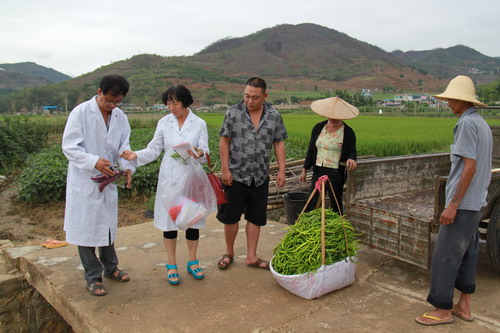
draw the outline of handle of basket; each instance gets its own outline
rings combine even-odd
[[[339,214],[342,215],[342,210],[341,206],[340,206],[338,201],[334,190],[333,191],[333,187],[331,181],[328,179],[329,184],[331,191],[333,194],[333,195],[335,202],[336,203],[339,210]]]
[[[322,265],[325,265],[326,255],[325,229],[326,228],[325,197],[325,182],[321,182],[320,197],[322,206],[321,223],[321,245]],[[300,223],[300,218],[308,206],[318,189],[315,187],[308,200],[298,217],[295,223]],[[348,251],[348,244],[347,235],[344,224],[342,222],[342,226],[344,233],[344,238],[346,242],[346,248]],[[340,205],[339,207],[337,200],[330,180],[328,178],[329,185],[339,208],[339,212],[341,213]]]
[[[321,247],[322,265],[325,265],[325,214],[325,182],[321,182],[321,200],[322,204],[321,217]]]
[[[310,202],[314,196],[317,191],[316,189],[316,187],[310,195],[308,199],[301,212],[298,216],[296,222],[297,223],[299,223],[300,219],[300,218],[307,208]]]
[[[336,203],[339,210],[339,214],[342,215],[342,211],[341,207],[338,202],[337,198],[333,189],[333,187],[330,180],[328,179],[329,184],[331,191],[332,192]],[[347,235],[344,224],[342,221],[342,228],[344,233],[344,237],[346,244],[346,249],[347,253],[349,251]]]

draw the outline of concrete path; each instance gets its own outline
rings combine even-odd
[[[201,233],[199,252],[200,263],[206,271],[206,279],[198,281],[186,273],[187,254],[184,235],[180,233],[178,245],[178,261],[182,284],[172,287],[167,283],[165,270],[166,256],[161,232],[155,229],[151,222],[119,229],[116,246],[121,268],[130,274],[131,282],[122,283],[105,279],[108,295],[99,298],[86,293],[83,272],[75,245],[48,250],[38,246],[10,248],[3,250],[8,259],[16,261],[23,275],[61,314],[76,332],[332,332],[462,332],[500,332],[500,274],[492,272],[483,249],[478,270],[478,287],[473,299],[474,322],[469,323],[456,319],[454,324],[427,328],[416,323],[413,318],[431,309],[425,301],[428,285],[428,273],[424,270],[366,249],[361,250],[354,284],[314,300],[301,299],[279,286],[270,272],[245,266],[245,222],[241,223],[238,237],[236,262],[226,271],[220,271],[215,265],[225,250],[222,225],[212,215]],[[267,260],[271,257],[272,251],[285,232],[286,225],[271,221],[262,231],[258,254]]]

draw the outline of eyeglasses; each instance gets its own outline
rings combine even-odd
[[[105,104],[109,105],[120,106],[124,103],[121,102],[114,102],[107,100],[107,99],[103,94],[102,96]]]

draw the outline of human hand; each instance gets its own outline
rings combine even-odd
[[[232,186],[233,178],[231,172],[228,170],[222,170],[221,175],[221,181],[224,185],[228,186]]]
[[[356,161],[352,159],[348,159],[346,162],[346,167],[347,165],[348,170],[352,171],[355,170],[357,166],[357,162]]]
[[[441,215],[440,220],[440,224],[446,225],[451,224],[452,224],[456,216],[458,207],[454,203],[450,203],[445,209]]]
[[[190,150],[187,151],[189,155],[190,155],[197,159],[203,156],[204,154],[202,150],[196,147],[193,147],[197,154],[194,153]]]
[[[99,158],[97,162],[96,161],[95,169],[96,169],[104,175],[108,177],[112,177],[116,174],[115,173],[114,171],[110,169],[111,164],[109,160],[103,158]]]
[[[307,170],[303,168],[302,171],[301,175],[299,177],[299,182],[303,182],[302,183],[306,182],[307,176]]]
[[[124,150],[120,156],[121,157],[122,157],[129,161],[134,160],[137,158],[137,154],[135,152],[128,150]]]
[[[276,181],[278,189],[279,188],[285,186],[286,182],[286,178],[285,171],[282,171],[278,173]]]

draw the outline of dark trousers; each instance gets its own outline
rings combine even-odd
[[[96,255],[95,247],[88,247],[78,246],[78,250],[82,264],[84,268],[84,276],[87,282],[90,283],[97,281],[102,281],[102,273],[111,275],[115,270],[118,264],[118,260],[114,246],[112,243],[110,246],[98,247],[99,259]]]
[[[313,175],[311,181],[311,187],[310,191],[312,192],[315,188],[315,184],[320,176],[327,175],[332,185],[335,195],[337,201],[340,207],[343,214],[342,204],[342,200],[344,181],[345,177],[344,175],[345,169],[343,168],[335,169],[323,167],[316,166],[313,171]],[[328,182],[325,182],[325,188],[330,198],[330,208],[335,212],[340,212],[339,208],[337,205]],[[317,192],[312,199],[307,207],[306,211],[312,210],[316,208],[320,193],[321,192]]]
[[[458,210],[455,218],[452,224],[440,226],[438,238],[432,259],[431,270],[431,285],[427,301],[435,307],[450,310],[453,306],[453,296],[454,288],[466,294],[472,294],[475,290],[475,279],[479,250],[479,236],[478,227],[482,215],[482,211]]]

